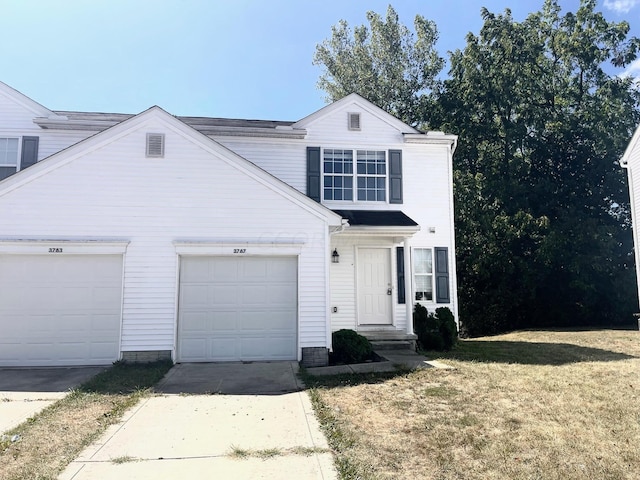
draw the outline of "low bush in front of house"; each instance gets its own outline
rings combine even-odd
[[[423,350],[429,350],[446,351],[451,350],[457,341],[458,335],[456,324],[453,314],[448,307],[440,307],[436,309],[435,314],[431,313],[422,305],[416,304],[414,310],[413,318],[414,322],[414,331],[418,337],[419,348]]]
[[[345,363],[343,364],[360,363],[370,360],[373,352],[372,347],[368,339],[354,331],[349,329],[342,329],[332,333],[332,339],[333,351],[331,355],[332,363],[336,364]]]

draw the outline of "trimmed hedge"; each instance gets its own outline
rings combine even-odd
[[[458,337],[458,333],[457,328],[453,314],[448,307],[440,307],[436,309],[435,314],[429,313],[427,309],[420,304],[416,304],[414,310],[413,318],[414,322],[414,331],[418,337],[419,349],[426,350],[447,351],[452,349],[456,342]]]
[[[334,363],[343,363],[347,364],[354,363],[361,363],[371,358],[372,352],[372,347],[368,339],[360,335],[355,331],[347,329],[342,329],[332,333],[332,340],[333,348],[332,359]]]

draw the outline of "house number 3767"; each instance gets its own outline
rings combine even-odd
[[[48,253],[63,253],[63,248],[59,247],[51,247],[48,249]]]

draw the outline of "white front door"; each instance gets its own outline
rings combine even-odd
[[[358,253],[358,321],[359,325],[388,325],[392,324],[391,311],[391,298],[390,249],[386,248],[359,248]]]

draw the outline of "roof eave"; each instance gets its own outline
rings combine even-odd
[[[407,237],[412,236],[421,230],[420,225],[412,226],[373,226],[359,225],[357,226],[346,226],[342,231],[337,234],[342,235],[356,235],[379,236],[384,236]]]

